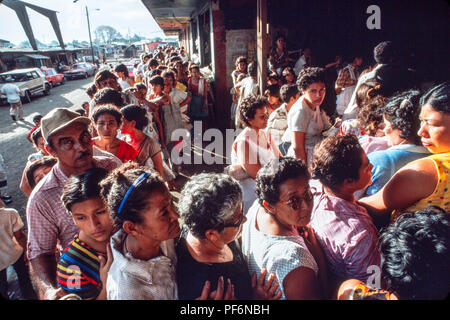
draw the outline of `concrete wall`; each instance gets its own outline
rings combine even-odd
[[[232,71],[235,70],[235,61],[239,56],[243,56],[247,57],[249,61],[253,59],[256,60],[256,29],[245,29],[243,30],[226,30],[226,66],[227,88],[231,88],[233,84],[231,76]]]

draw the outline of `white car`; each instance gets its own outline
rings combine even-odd
[[[31,102],[31,97],[34,95],[41,94],[48,95],[50,94],[51,86],[48,82],[44,73],[38,68],[29,68],[25,69],[18,69],[6,72],[0,74],[0,88],[7,83],[8,83],[7,79],[11,79],[14,81],[10,82],[18,86],[21,92],[21,98],[24,103],[28,103]],[[1,104],[6,103],[6,95],[0,95]]]

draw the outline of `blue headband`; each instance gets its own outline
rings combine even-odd
[[[126,193],[119,207],[117,215],[120,215],[124,205],[125,205],[126,201],[133,190],[143,182],[147,177],[151,175],[151,173],[149,172],[144,172],[139,176],[129,188]]]

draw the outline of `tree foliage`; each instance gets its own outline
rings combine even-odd
[[[117,32],[117,30],[110,26],[103,25],[98,27],[97,27],[94,32],[95,38],[99,43],[108,44],[109,44],[117,38],[121,37],[120,33]]]

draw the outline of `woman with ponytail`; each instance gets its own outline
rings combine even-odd
[[[411,162],[396,172],[383,188],[373,195],[360,200],[360,203],[368,209],[374,219],[380,219],[379,224],[386,224],[393,210],[392,219],[396,219],[402,212],[413,212],[424,208],[429,205],[436,205],[448,212],[450,211],[450,194],[448,190],[450,183],[449,173],[450,169],[450,82],[446,82],[432,88],[423,95],[420,100],[420,128],[418,132],[423,146],[429,150],[433,155]]]
[[[420,137],[416,134],[420,126],[419,116],[419,103],[420,95],[418,91],[414,90],[410,90],[391,97],[383,109],[384,132],[390,146],[388,149],[372,152],[368,157],[370,162],[373,166],[372,173],[372,179],[373,183],[366,189],[366,195],[370,195],[374,194],[383,187],[396,172],[405,165],[412,161],[422,158],[429,155],[429,151],[420,143]]]

